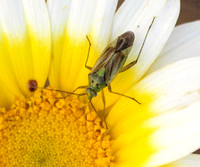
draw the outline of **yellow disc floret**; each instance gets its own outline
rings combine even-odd
[[[43,91],[38,91],[31,97],[25,100],[16,100],[15,104],[13,104],[10,110],[0,109],[0,166],[3,167],[68,167],[74,167],[111,166],[114,159],[110,149],[111,145],[110,137],[107,133],[106,127],[102,126],[102,121],[94,111],[88,107],[87,103],[82,102],[76,97],[69,96],[64,98],[56,92],[44,89]]]

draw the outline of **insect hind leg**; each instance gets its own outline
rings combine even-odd
[[[120,93],[112,91],[111,85],[108,85],[108,89],[110,93],[116,94],[130,99],[133,100],[139,104],[142,104],[134,98]]]
[[[155,19],[155,17],[153,17],[153,19],[148,29],[143,42],[137,57],[136,60],[135,60],[123,67],[120,71],[121,72],[123,72],[127,70],[136,64],[138,61],[142,51],[147,38],[149,32],[152,26]]]

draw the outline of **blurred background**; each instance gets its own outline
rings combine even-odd
[[[180,15],[178,20],[177,25],[180,24],[192,21],[199,19],[200,19],[200,0],[181,0],[181,8]],[[119,0],[118,7],[122,4],[124,0]]]
[[[196,20],[200,20],[200,0],[181,0],[181,9],[178,21],[177,20],[177,25]],[[119,0],[118,5],[118,7],[122,4],[124,0]],[[195,153],[200,154],[200,149],[195,152]]]

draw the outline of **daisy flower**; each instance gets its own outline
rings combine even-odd
[[[92,167],[120,166],[151,167],[163,166],[178,167],[196,167],[200,162],[200,155],[190,154],[200,147],[200,135],[199,131],[200,121],[200,59],[199,55],[200,27],[200,21],[193,22],[179,26],[174,29],[179,13],[180,4],[179,0],[126,0],[116,12],[117,0],[50,0],[46,2],[41,0],[0,0],[0,103],[1,107],[0,112],[0,166],[21,167],[54,166],[63,167],[67,166]],[[79,98],[75,95],[63,93],[58,91],[52,91],[57,89],[70,92],[79,86],[88,85],[88,75],[90,71],[85,66],[89,45],[86,35],[91,43],[88,65],[93,67],[100,54],[108,44],[126,31],[132,31],[135,35],[134,43],[125,65],[135,60],[140,50],[153,19],[153,23],[148,34],[138,62],[131,68],[117,75],[115,79],[111,82],[112,90],[134,98],[142,104],[128,98],[110,93],[105,87],[104,91],[106,107],[104,111],[101,92],[92,101],[97,113],[89,106],[87,95]],[[28,84],[39,88],[35,93],[30,91]],[[50,89],[42,89],[48,77]],[[105,121],[99,116],[106,115]],[[81,93],[86,90],[77,90]]]

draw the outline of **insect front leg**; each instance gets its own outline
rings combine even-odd
[[[91,45],[91,43],[87,35],[86,37],[89,43],[89,46],[86,60],[85,64],[85,68],[89,69],[90,70],[93,68],[87,65],[87,64],[89,56]]]
[[[79,89],[83,89],[88,87],[88,85],[83,85],[85,86],[80,86],[73,90],[72,92],[74,93],[75,92]]]
[[[108,89],[110,93],[116,94],[122,96],[133,100],[139,104],[142,104],[134,98],[120,93],[112,91],[111,85],[108,85]]]
[[[102,91],[102,95],[103,107],[103,111],[104,111],[102,115],[104,123],[105,123],[107,130],[108,128],[106,121],[106,114],[107,116],[106,112],[106,108],[105,110],[106,106],[106,103],[104,91],[102,89],[101,93]]]
[[[93,104],[92,101],[89,101],[90,106],[91,105],[93,109],[96,113],[98,116],[98,113]]]
[[[104,112],[105,110],[106,104],[104,91],[102,89],[101,93],[102,91],[102,97],[103,107]]]

